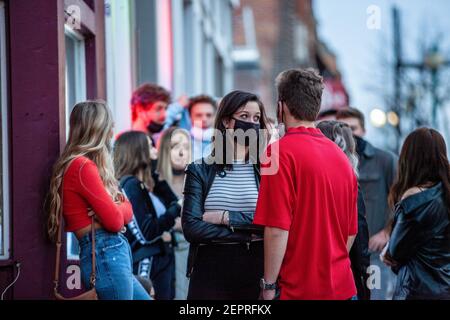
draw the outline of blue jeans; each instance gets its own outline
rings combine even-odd
[[[114,233],[110,233],[104,230],[96,230],[96,290],[100,300],[150,300],[152,299],[135,277],[132,272],[132,260],[131,249],[127,240],[122,234]],[[92,269],[92,251],[91,234],[89,233],[82,238],[79,242],[80,248],[80,258],[81,278],[85,288],[90,288],[90,277]]]

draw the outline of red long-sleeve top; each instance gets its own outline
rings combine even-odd
[[[65,223],[65,231],[72,232],[91,225],[91,218],[88,214],[89,210],[93,210],[96,214],[96,218],[107,231],[114,232],[119,232],[127,223],[131,221],[133,215],[131,203],[127,200],[117,205],[107,192],[95,163],[86,157],[79,157],[72,161],[65,174],[63,180],[63,204]]]

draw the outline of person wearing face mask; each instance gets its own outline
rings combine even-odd
[[[149,278],[153,282],[156,300],[173,300],[175,295],[175,262],[171,236],[170,232],[175,225],[176,219],[180,216],[181,206],[177,198],[166,181],[160,180],[154,166],[157,155],[157,151],[151,140],[145,133],[137,131],[123,133],[117,140],[114,147],[114,165],[117,178],[123,191],[129,199],[133,208],[133,219],[127,226],[126,236],[130,243],[133,255],[134,271],[136,275]]]
[[[356,175],[347,157],[337,145],[325,137],[321,131],[314,126],[320,109],[323,90],[323,79],[316,71],[309,69],[291,69],[283,72],[275,79],[278,93],[278,120],[283,123],[286,129],[283,137],[269,146],[266,153],[270,161],[263,161],[261,184],[253,224],[264,227],[264,274],[260,281],[262,300],[272,300],[279,296],[281,300],[349,300],[355,297],[356,289],[351,268],[349,253],[358,230],[358,215],[357,204],[358,188]],[[268,174],[267,169],[273,166],[277,169]]]
[[[200,95],[191,98],[188,105],[188,109],[192,125],[190,129],[192,148],[192,157],[194,161],[208,156],[211,152],[211,143],[213,132],[214,120],[217,109],[217,104],[215,100],[209,96],[205,95]]]
[[[200,162],[196,161],[187,167],[184,191],[184,202],[182,214],[182,225],[184,234],[190,245],[187,274],[190,279],[188,300],[217,300],[230,299],[245,300],[258,298],[258,284],[263,271],[263,236],[260,228],[252,224],[258,195],[260,176],[260,160],[258,150],[262,152],[269,138],[267,134],[267,120],[263,104],[256,95],[240,91],[234,91],[223,98],[218,109],[215,124],[215,132],[211,154]],[[261,148],[251,148],[259,144]]]
[[[388,197],[390,189],[394,182],[397,168],[397,156],[387,151],[382,150],[375,147],[364,138],[366,133],[365,126],[365,119],[362,112],[353,108],[341,110],[337,113],[337,120],[349,125],[352,130],[356,143],[356,150],[360,160],[359,169],[360,175],[358,179],[362,190],[367,211],[367,220],[369,231],[369,250],[371,254],[371,263],[380,268],[381,274],[381,285],[373,288],[371,295],[371,300],[390,300],[393,296],[396,278],[394,273],[386,266],[382,262],[379,257],[380,253],[390,239],[391,228],[393,219],[393,213],[388,203]]]
[[[182,194],[185,176],[185,167],[189,164],[191,157],[190,135],[188,131],[175,127],[171,127],[163,133],[158,150],[158,171],[161,179],[166,181],[173,190],[179,199],[182,199]],[[175,300],[186,300],[189,282],[186,276],[187,261],[189,248],[189,244],[184,237],[182,231],[180,218],[177,218],[172,234],[174,240],[175,262]]]
[[[134,91],[131,101],[132,123],[132,130],[146,133],[156,142],[157,142],[164,128],[168,106],[171,101],[171,94],[164,88],[155,84],[145,83]]]

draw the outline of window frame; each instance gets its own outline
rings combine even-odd
[[[8,120],[9,114],[7,106],[8,102],[7,92],[8,88],[7,83],[7,71],[6,40],[6,17],[5,2],[0,1],[0,85],[0,105],[2,117],[1,118],[1,127],[2,133],[1,137],[2,141],[2,152],[0,156],[2,163],[2,205],[2,215],[0,223],[1,234],[2,240],[0,240],[0,260],[7,260],[11,258],[10,227],[10,202],[9,193],[10,189],[9,182],[9,147]]]
[[[67,25],[65,25],[65,41],[67,37],[75,43],[74,48],[74,61],[75,65],[74,69],[75,75],[75,90],[74,94],[75,102],[85,101],[87,98],[86,61],[86,48],[85,43],[86,39],[84,36]],[[68,69],[66,65],[65,79],[66,85],[65,101],[66,115],[66,136],[68,139],[69,129],[69,123],[71,108],[73,107],[72,102],[69,101],[69,95],[67,90],[69,89],[68,76]],[[79,261],[79,253],[74,253],[71,249],[76,238],[73,233],[67,233],[66,238],[66,248],[67,260],[72,261]],[[66,58],[67,56],[67,50],[66,52]],[[67,57],[66,59],[66,63],[67,65]]]

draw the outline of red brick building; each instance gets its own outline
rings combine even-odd
[[[270,117],[275,117],[276,92],[274,86],[274,80],[278,73],[286,69],[302,67],[312,67],[318,69],[326,79],[325,98],[323,108],[327,109],[331,107],[330,101],[334,101],[332,107],[338,108],[348,105],[348,97],[344,88],[341,84],[335,57],[319,39],[316,20],[314,16],[312,0],[240,0],[241,6],[235,11],[234,20],[235,66],[235,87],[259,94],[266,105]],[[336,94],[345,99],[334,99]]]

